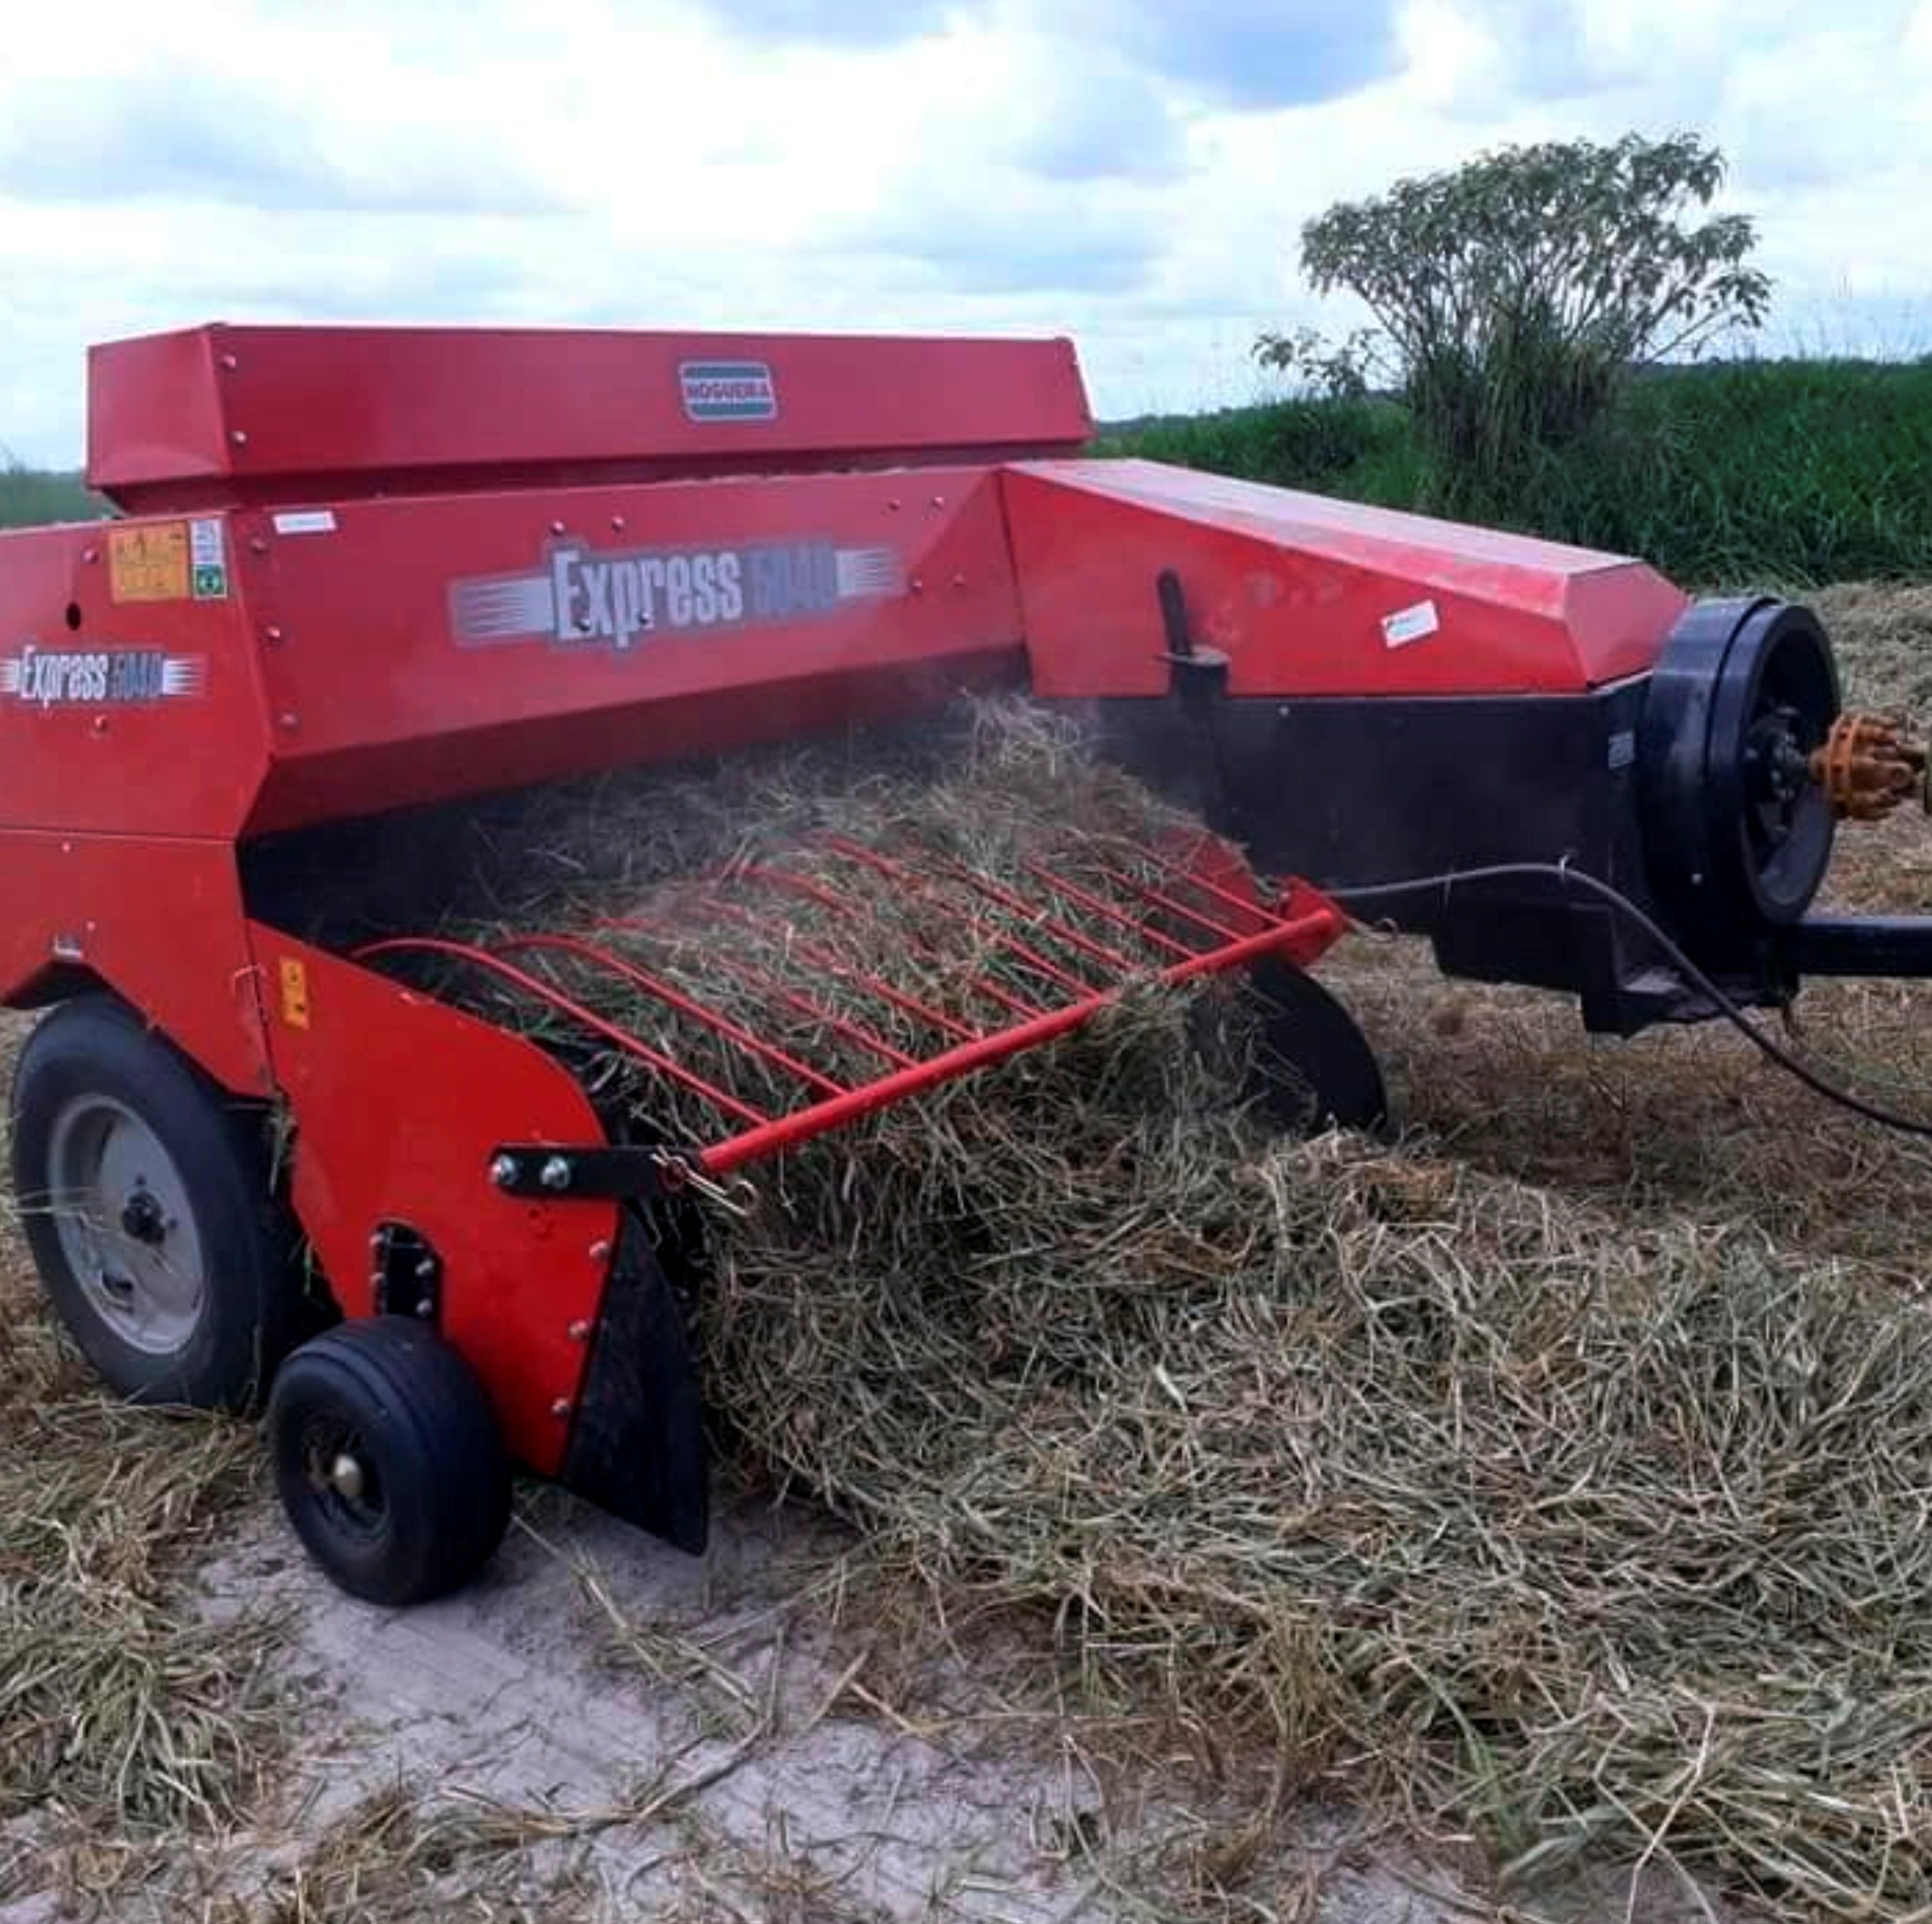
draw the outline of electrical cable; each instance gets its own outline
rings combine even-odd
[[[1610,883],[1565,862],[1526,862],[1499,863],[1388,883],[1355,888],[1333,887],[1321,891],[1342,906],[1442,891],[1445,897],[1452,888],[1500,880],[1556,878],[1566,884],[1576,884],[1608,904],[1652,941],[1692,985],[1709,999],[1721,1016],[1773,1062],[1818,1096],[1878,1126],[1917,1137],[1932,1139],[1932,1123],[1888,1110],[1825,1077],[1751,1021],[1739,1003],[1717,985],[1644,908]]]

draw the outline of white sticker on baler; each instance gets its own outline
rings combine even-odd
[[[335,532],[337,525],[335,515],[330,509],[276,512],[273,517],[273,524],[275,532],[284,536],[328,534]]]
[[[1434,601],[1424,601],[1386,617],[1381,623],[1386,645],[1392,649],[1410,644],[1437,632],[1440,626],[1439,612]]]

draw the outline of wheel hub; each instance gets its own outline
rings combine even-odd
[[[152,1247],[159,1247],[165,1241],[168,1228],[166,1215],[150,1190],[140,1186],[128,1200],[121,1211],[122,1232],[132,1241]]]
[[[360,1502],[366,1493],[367,1480],[363,1466],[358,1458],[345,1451],[336,1454],[328,1466],[327,1481],[336,1493],[350,1503]]]
[[[104,1093],[75,1096],[55,1118],[49,1133],[48,1159],[49,1205],[68,1266],[105,1322],[122,1341],[152,1356],[175,1355],[192,1338],[202,1317],[207,1287],[202,1237],[181,1171],[157,1134],[133,1108]]]

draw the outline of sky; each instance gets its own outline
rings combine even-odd
[[[1300,225],[1329,206],[1510,141],[1694,129],[1722,146],[1732,166],[1724,205],[1753,215],[1777,293],[1770,345],[1822,351],[1932,353],[1932,0],[95,0],[69,16],[38,0],[0,0],[0,458],[70,466],[80,458],[88,343],[214,319],[1071,335],[1101,417],[1243,402],[1266,391],[1250,347],[1261,329],[1353,324],[1347,304],[1313,299],[1296,268]]]

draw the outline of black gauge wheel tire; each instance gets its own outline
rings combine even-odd
[[[510,1472],[496,1416],[476,1373],[444,1338],[414,1318],[381,1316],[343,1323],[291,1353],[276,1379],[268,1410],[269,1443],[277,1489],[290,1523],[312,1558],[340,1589],[363,1600],[393,1608],[420,1603],[461,1588],[481,1573],[500,1544],[509,1516]]]

